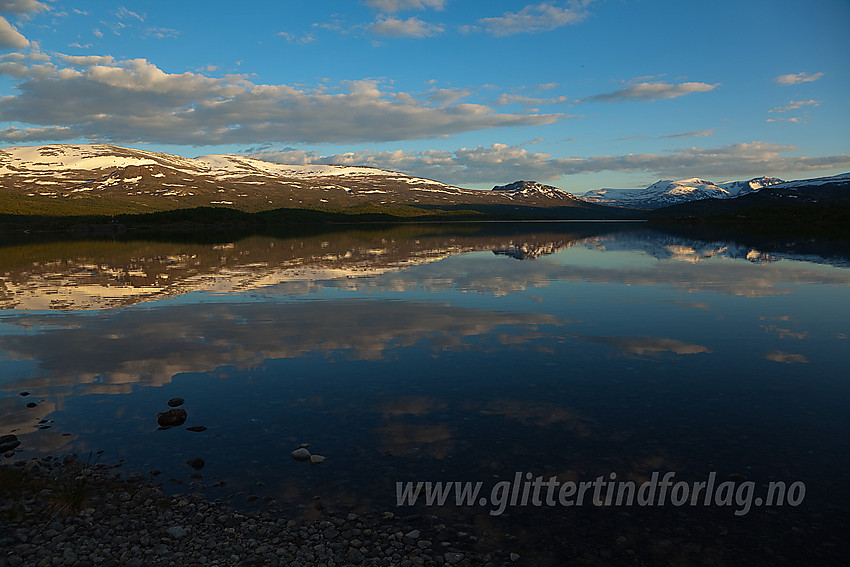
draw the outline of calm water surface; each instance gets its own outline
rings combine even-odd
[[[752,565],[839,564],[847,558],[850,496],[846,483],[850,445],[848,354],[850,327],[850,265],[846,246],[802,239],[760,240],[703,234],[668,234],[633,225],[535,223],[350,229],[301,236],[256,236],[216,242],[118,241],[28,243],[0,248],[0,432],[19,435],[22,451],[5,460],[102,451],[101,459],[144,474],[157,469],[167,490],[196,491],[242,506],[269,506],[317,518],[324,509],[385,510],[474,525],[484,544],[516,550],[527,564],[628,565]],[[517,474],[579,482],[604,477],[643,483],[655,473],[675,472],[675,481],[753,482],[755,495],[764,495],[769,482],[802,483],[806,497],[795,506],[757,507],[739,515],[742,506],[592,506],[509,506],[497,516],[492,505],[396,507],[396,482],[482,481],[482,496]],[[184,397],[188,420],[183,426],[159,431],[155,417],[172,397]],[[289,453],[302,443],[328,460],[317,466],[293,461]],[[207,465],[198,473],[185,462],[201,456]]]

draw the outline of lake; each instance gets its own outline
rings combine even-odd
[[[470,525],[480,544],[514,549],[527,564],[624,565],[755,565],[838,564],[849,553],[850,491],[844,484],[850,460],[850,365],[850,248],[845,241],[650,228],[644,224],[565,222],[302,227],[301,232],[244,236],[7,242],[0,250],[0,434],[15,433],[23,444],[11,459],[77,453],[81,458],[123,464],[122,470],[155,476],[171,492],[203,491],[209,498],[316,518],[328,509],[379,510],[438,517],[446,523]],[[186,423],[161,430],[156,418],[176,396],[185,399]],[[426,482],[459,492],[480,483],[470,502],[450,493],[444,505],[422,484],[415,505],[409,501],[417,484]],[[303,444],[324,463],[297,462],[290,454]],[[205,460],[198,472],[186,463],[192,457]]]

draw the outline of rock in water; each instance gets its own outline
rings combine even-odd
[[[0,436],[0,453],[4,453],[8,451],[11,451],[18,447],[21,444],[16,435],[10,434]]]
[[[314,455],[310,455],[309,459],[312,465],[316,465],[321,463],[325,461],[326,457],[319,455],[318,455],[312,454]]]
[[[187,461],[187,462],[190,466],[196,470],[200,470],[204,467],[205,463],[203,459],[199,458],[192,458]]]
[[[193,432],[202,432],[207,430],[207,426],[190,426],[192,427],[187,427],[186,430]]]
[[[187,420],[187,414],[185,410],[181,409],[173,409],[166,412],[157,413],[157,423],[162,427],[173,427],[182,425]]]
[[[291,452],[292,458],[297,461],[304,462],[310,460],[311,456],[310,452],[304,448],[299,448]]]
[[[183,398],[176,397],[169,400],[167,403],[168,406],[174,408],[181,406],[185,403]]]

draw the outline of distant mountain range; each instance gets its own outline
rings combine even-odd
[[[812,203],[835,198],[843,199],[850,182],[850,173],[831,177],[787,182],[773,177],[716,183],[699,178],[659,181],[641,190],[597,189],[577,196],[555,187],[532,181],[519,181],[485,190],[464,189],[433,180],[377,168],[314,164],[304,165],[285,165],[229,154],[190,158],[111,145],[57,145],[0,149],[0,213],[49,215],[57,216],[156,212],[201,207],[216,207],[248,212],[294,209],[350,213],[379,212],[400,216],[468,213],[510,218],[615,219],[648,217],[669,210],[671,215],[718,214],[748,206]],[[806,195],[796,203],[797,190],[807,188]]]
[[[555,188],[522,182],[490,191],[464,189],[436,181],[376,168],[332,165],[285,165],[233,155],[212,155],[190,158],[110,145],[50,145],[37,147],[16,147],[0,150],[0,211],[54,215],[137,213],[215,206],[254,212],[285,208],[331,210],[407,210],[408,215],[416,212],[473,210],[496,214],[532,214],[542,209],[552,216],[567,218],[612,218],[610,208],[583,201]]]
[[[765,188],[775,189],[788,188],[794,186],[819,185],[828,181],[839,181],[844,178],[850,179],[850,173],[834,177],[790,182],[773,177],[760,177],[745,181],[734,181],[716,184],[710,181],[698,178],[678,180],[661,180],[644,189],[636,190],[622,190],[602,189],[589,191],[578,197],[588,202],[613,206],[646,209],[655,209],[705,199],[730,199],[757,192]]]

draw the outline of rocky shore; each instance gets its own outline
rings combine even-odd
[[[291,519],[268,511],[244,513],[216,501],[209,501],[201,493],[168,495],[159,486],[139,476],[119,474],[113,466],[87,463],[73,455],[61,460],[49,457],[0,465],[0,566],[131,566],[164,565],[175,566],[252,565],[393,566],[495,565],[516,564],[520,556],[497,549],[482,550],[484,539],[473,533],[472,525],[445,526],[436,517],[418,516],[401,517],[390,511],[359,515],[343,510],[322,510],[320,519]]]

